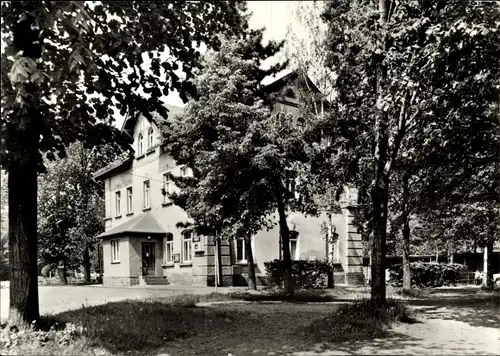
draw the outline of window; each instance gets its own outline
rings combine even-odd
[[[128,187],[127,190],[127,213],[132,213],[133,211],[133,194],[132,187]]]
[[[185,262],[191,262],[191,249],[192,245],[191,232],[187,231],[186,230],[183,234],[182,251],[182,261]]]
[[[165,250],[165,263],[172,263],[173,261],[173,236],[170,232],[166,237]]]
[[[138,137],[138,154],[140,157],[143,153],[143,135],[141,132]]]
[[[296,196],[295,191],[296,187],[296,183],[295,179],[290,171],[286,171],[285,174],[285,181],[286,185],[285,186],[286,190],[288,193],[289,197],[293,198],[294,197]]]
[[[117,191],[116,193],[115,191],[115,216],[117,217],[121,216],[121,191]]]
[[[183,177],[187,176],[188,170],[189,169],[185,166],[183,167],[181,167],[180,172],[181,173],[181,177]]]
[[[143,188],[144,192],[143,190],[144,197],[143,206],[144,209],[149,208],[150,208],[150,181],[148,180],[146,181],[144,181]]]
[[[290,231],[290,236],[289,240],[290,246],[290,255],[292,260],[294,260],[298,259],[298,237],[299,233],[296,231]]]
[[[236,239],[236,262],[241,262],[246,263],[247,261],[247,253],[245,244],[245,240],[243,238],[240,238]]]
[[[288,88],[285,93],[285,96],[293,99],[296,99],[296,95],[294,91],[290,88]]]
[[[163,203],[165,203],[169,202],[169,195],[172,194],[172,184],[173,184],[170,178],[169,173],[165,173],[163,176],[163,184],[164,194]]]
[[[321,137],[321,142],[320,142],[323,147],[329,147],[332,143],[332,141],[331,136],[322,132]]]
[[[151,149],[153,146],[154,142],[154,138],[153,134],[154,132],[152,127],[150,127],[148,131],[148,149]]]
[[[112,240],[111,243],[111,259],[112,263],[115,263],[120,262],[119,240]]]
[[[302,132],[303,130],[304,132],[305,124],[305,120],[301,117],[299,118],[298,118],[297,122],[297,126],[298,130]]]

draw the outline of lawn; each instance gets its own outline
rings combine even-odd
[[[295,300],[276,304],[279,294],[270,294],[268,298],[275,302],[255,301],[244,303],[244,299],[259,299],[249,294],[196,296],[187,295],[144,301],[125,301],[68,311],[45,319],[41,329],[47,330],[52,326],[51,332],[34,331],[14,333],[2,329],[0,354],[137,354],[206,355],[228,355],[267,354],[272,351],[277,355],[289,354],[294,351],[310,350],[318,341],[343,341],[352,338],[384,336],[393,318],[391,314],[369,315],[372,308],[366,302],[350,305],[315,303],[305,304],[308,295],[299,293]],[[234,303],[196,306],[200,302],[229,300]],[[308,297],[314,300],[325,300],[324,294]],[[407,313],[404,308],[396,312]]]

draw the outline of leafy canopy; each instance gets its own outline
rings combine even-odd
[[[165,149],[176,161],[179,165],[184,164],[190,167],[193,173],[192,177],[171,177],[181,190],[171,196],[174,203],[182,207],[195,222],[198,232],[207,233],[239,234],[257,231],[266,222],[262,213],[267,210],[265,200],[259,194],[259,173],[252,164],[251,159],[255,154],[255,140],[251,133],[256,124],[270,117],[269,99],[260,83],[268,75],[275,73],[284,67],[280,63],[267,70],[261,69],[261,62],[279,51],[283,44],[271,42],[266,46],[262,45],[262,30],[249,32],[242,38],[223,38],[220,50],[209,52],[203,59],[203,68],[195,82],[199,96],[189,102],[183,115],[175,120],[164,123],[162,130],[165,140]]]
[[[184,101],[188,95],[196,96],[196,92],[191,80],[199,65],[200,47],[218,48],[220,42],[216,33],[238,34],[248,26],[244,3],[239,1],[215,2],[173,2],[165,3],[150,1],[91,2],[87,1],[2,1],[2,42],[7,45],[2,55],[2,102],[0,163],[7,168],[12,159],[19,160],[25,158],[19,148],[26,144],[23,138],[26,132],[34,132],[34,137],[40,137],[40,151],[47,152],[47,158],[52,160],[56,151],[60,157],[65,157],[65,146],[77,139],[89,147],[108,142],[124,147],[130,143],[111,124],[116,113],[134,115],[141,113],[148,117],[155,111],[166,118],[167,110],[159,99],[176,89]],[[43,171],[43,162],[40,154],[36,159]]]

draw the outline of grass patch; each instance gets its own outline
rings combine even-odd
[[[4,325],[0,346],[0,354],[21,355],[90,355],[99,354],[131,352],[137,353],[160,348],[170,341],[193,337],[218,328],[229,329],[236,320],[249,314],[248,312],[228,311],[194,307],[201,299],[200,295],[185,294],[159,299],[142,301],[130,300],[83,308],[69,311],[42,319],[38,328],[25,331],[9,330],[8,326]]]
[[[0,331],[0,354],[5,355],[79,355],[83,354],[100,355],[109,355],[108,351],[98,347],[93,347],[91,342],[87,338],[83,336],[84,331],[83,327],[70,323],[64,325],[56,323],[52,320],[45,320],[41,327],[34,327],[18,330],[20,329],[3,324]]]
[[[391,324],[395,322],[410,322],[413,320],[410,312],[406,305],[398,301],[389,298],[385,307],[374,304],[370,299],[362,299],[350,304],[343,305],[336,311],[327,316],[313,322],[307,330],[308,334],[318,341],[325,341],[334,342],[366,340],[386,336]]]
[[[329,295],[327,291],[319,290],[297,290],[293,296],[287,295],[284,291],[278,290],[268,290],[260,292],[234,292],[222,297],[213,296],[216,298],[220,298],[220,300],[239,300],[255,302],[276,301],[290,302],[295,303],[318,302],[330,302],[335,300],[335,296]]]
[[[417,288],[405,289],[401,288],[396,291],[398,295],[406,297],[419,299],[428,297],[430,293],[429,289]]]
[[[285,303],[275,304],[225,304],[208,307],[194,307],[199,301],[216,301],[239,300],[252,298],[257,301],[274,299],[283,300],[283,294],[278,292],[266,292],[264,296],[253,292],[229,294],[194,295],[188,294],[153,300],[130,300],[72,310],[42,320],[38,330],[30,330],[25,333],[3,329],[0,341],[0,354],[37,355],[54,355],[137,354],[164,353],[181,356],[188,355],[266,354],[281,350],[285,347],[298,351],[310,350],[317,340],[330,340],[334,342],[383,336],[388,324],[395,320],[403,321],[409,315],[405,305],[390,301],[387,309],[373,309],[369,301],[361,300],[352,305],[292,304]],[[294,297],[301,301],[319,300],[318,294],[324,301],[327,292],[300,292]]]

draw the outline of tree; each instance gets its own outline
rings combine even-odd
[[[249,32],[242,38],[227,38],[223,40],[220,50],[208,53],[203,59],[203,68],[195,82],[196,88],[200,95],[196,100],[190,101],[183,116],[172,122],[166,123],[162,129],[165,139],[166,151],[176,160],[177,164],[185,164],[193,170],[193,177],[170,177],[181,190],[171,196],[174,203],[182,207],[194,222],[195,229],[200,233],[215,235],[217,239],[224,238],[244,238],[247,251],[247,259],[249,263],[249,283],[251,288],[256,289],[255,274],[250,242],[252,236],[266,224],[267,202],[259,196],[255,180],[259,177],[252,166],[251,161],[253,148],[248,136],[249,131],[253,125],[266,119],[270,114],[269,106],[264,102],[269,100],[260,84],[263,78],[280,70],[284,65],[278,64],[267,70],[260,69],[261,61],[273,56],[284,44],[271,42],[265,46],[261,45],[263,30]]]
[[[1,249],[0,249],[2,256],[8,258],[8,204],[8,200],[7,173],[3,170],[1,170],[0,175],[0,237],[1,241],[0,245]]]
[[[196,94],[190,80],[199,63],[200,52],[195,48],[204,42],[209,48],[220,45],[215,33],[237,33],[247,27],[247,18],[240,13],[246,6],[240,2],[178,2],[167,4],[152,2],[88,2],[17,1],[2,3],[2,37],[6,47],[2,55],[2,107],[0,164],[9,172],[9,256],[11,272],[9,321],[14,324],[30,323],[39,318],[36,267],[37,243],[37,173],[44,170],[42,155],[54,160],[54,151],[64,158],[66,145],[75,141],[82,141],[88,147],[108,142],[125,147],[130,142],[111,125],[115,111],[125,114],[136,115],[142,113],[148,117],[155,111],[166,117],[168,113],[159,98],[176,89],[184,100],[188,93]],[[149,72],[145,59],[150,56]],[[179,64],[184,74],[179,78]],[[142,89],[146,95],[139,94]]]
[[[39,179],[39,200],[38,204],[39,218],[38,226],[40,255],[47,263],[62,264],[64,270],[67,265],[83,265],[85,282],[90,282],[90,253],[97,243],[96,236],[104,230],[102,215],[104,204],[102,197],[103,188],[94,181],[92,177],[93,173],[118,159],[119,155],[109,145],[103,146],[97,146],[91,149],[85,149],[81,143],[77,142],[70,145],[67,150],[68,156],[63,159],[46,163],[47,171]],[[66,283],[65,274],[61,274],[61,280]],[[120,156],[126,156],[125,152]]]
[[[318,117],[326,106],[319,103],[329,102],[335,94],[333,90],[332,73],[328,68],[326,64],[327,58],[327,53],[323,48],[326,37],[326,26],[321,18],[325,5],[325,1],[296,1],[292,15],[295,21],[294,27],[290,25],[287,29],[286,44],[286,54],[290,62],[289,67],[300,72],[304,77],[309,76],[319,88],[320,92],[315,93],[311,88],[306,92],[301,93],[307,95],[305,102],[311,104],[311,108]]]
[[[498,90],[495,86],[498,70],[499,44],[497,40],[499,10],[497,4],[484,4],[480,8],[469,2],[424,1],[412,2],[381,0],[375,5],[367,1],[342,2],[338,1],[329,2],[323,16],[328,25],[328,40],[325,48],[329,52],[328,66],[337,76],[335,84],[338,94],[331,113],[317,128],[330,132],[334,143],[321,152],[321,156],[330,158],[326,165],[317,165],[327,169],[333,181],[360,185],[362,202],[369,204],[372,247],[372,300],[385,304],[385,263],[388,215],[394,172],[409,156],[425,155],[427,161],[440,149],[454,158],[450,147],[459,145],[464,132],[493,124],[488,112],[492,102],[498,98]],[[370,183],[368,186],[361,182],[367,178]]]

